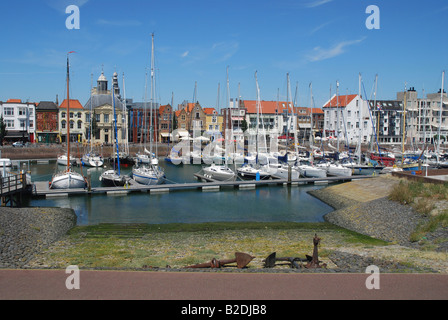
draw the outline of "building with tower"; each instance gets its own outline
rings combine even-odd
[[[86,140],[89,141],[91,135],[94,144],[102,144],[106,145],[114,143],[115,123],[114,121],[116,113],[117,125],[117,137],[118,143],[124,143],[128,138],[128,134],[126,129],[128,121],[128,113],[125,105],[121,99],[121,95],[118,83],[118,75],[115,71],[112,78],[112,87],[109,91],[108,85],[108,81],[103,71],[97,81],[97,86],[91,89],[91,95],[84,107],[86,111]],[[115,107],[115,115],[114,112],[114,105]]]

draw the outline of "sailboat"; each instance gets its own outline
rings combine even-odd
[[[222,158],[218,159],[219,161],[214,162],[209,166],[203,168],[204,174],[212,179],[222,181],[231,181],[236,179],[236,173],[228,167],[228,158],[226,154],[225,149],[219,148],[216,144],[215,149],[215,153],[217,149],[225,156]],[[230,93],[228,71],[228,66],[227,69],[227,104],[228,110],[230,113]],[[232,128],[229,128],[226,135],[226,139],[229,143],[232,140],[233,132]],[[225,164],[219,164],[223,160]]]
[[[114,115],[114,145],[116,148],[117,171],[113,169],[107,170],[101,174],[99,180],[104,184],[108,186],[123,186],[129,181],[129,177],[121,175],[120,161],[117,128],[117,118],[115,106],[115,100],[114,89],[112,89],[112,96]]]
[[[153,113],[153,102],[155,89],[154,80],[154,34],[152,34],[152,46],[151,69],[151,114],[150,118],[151,123],[150,134],[150,148],[149,152],[145,147],[145,153],[143,155],[148,157],[142,157],[142,159],[148,159],[148,161],[138,165],[134,166],[132,171],[132,175],[135,181],[141,184],[148,185],[156,185],[164,183],[166,179],[164,171],[158,164],[158,159],[152,151],[153,121],[152,111]],[[145,139],[146,137],[146,131],[145,133]],[[146,120],[145,125],[146,127]],[[145,112],[146,115],[146,109]]]
[[[255,72],[255,76],[257,92],[257,116],[256,131],[256,135],[255,139],[256,147],[255,163],[250,162],[244,165],[237,169],[237,173],[242,177],[246,179],[257,179],[255,180],[261,179],[261,180],[270,178],[271,174],[267,171],[265,167],[261,165],[258,160],[260,155],[258,146],[259,126],[259,115],[261,103],[260,92],[258,84],[257,76],[257,72]]]
[[[88,152],[81,157],[81,161],[82,165],[92,167],[99,167],[103,166],[104,162],[104,161],[103,157],[99,154],[93,151],[92,129],[92,121],[93,117],[92,106],[92,95],[90,98],[90,125],[89,134],[90,148],[89,152]],[[92,88],[91,91],[92,93]]]
[[[122,102],[122,123],[124,124],[124,128],[123,129],[125,133],[125,137],[123,147],[123,151],[119,151],[118,155],[116,154],[111,155],[110,159],[109,159],[111,163],[113,163],[117,164],[118,162],[118,157],[120,162],[120,166],[124,167],[128,167],[134,165],[135,163],[135,159],[131,156],[130,156],[128,139],[127,136],[128,129],[127,125],[126,116],[127,111],[126,104],[126,90],[125,86],[124,73],[123,74],[123,90],[124,94]]]
[[[310,83],[310,111],[311,119],[310,142],[310,147],[311,151],[308,159],[303,159],[299,158],[294,167],[300,174],[302,176],[306,178],[323,178],[327,176],[327,172],[326,168],[320,168],[313,165],[315,151],[314,146],[313,123],[312,110],[314,103],[312,89],[312,83]],[[295,130],[295,136],[296,154],[298,154],[298,149],[296,137],[297,133],[297,130]]]
[[[50,189],[61,189],[84,188],[87,186],[87,182],[84,176],[79,173],[72,171],[70,158],[70,125],[67,125],[67,149],[66,160],[67,158],[66,166],[66,170],[55,174],[52,178],[52,180],[50,183]],[[70,114],[70,106],[69,83],[70,78],[69,67],[69,54],[74,52],[69,52],[67,55],[67,114]]]
[[[300,178],[300,174],[299,171],[288,163],[288,157],[289,153],[285,152],[282,158],[279,152],[273,153],[271,150],[271,158],[268,159],[268,163],[266,167],[266,171],[271,174],[272,177],[283,179],[289,179],[296,180]],[[287,75],[287,102],[289,106],[292,110],[291,115],[291,120],[294,121],[294,107],[291,100],[289,102],[290,92],[290,85],[289,72]],[[287,136],[289,137],[289,132],[290,126],[288,122]],[[297,130],[293,130],[295,131],[295,137],[297,134]],[[284,159],[286,161],[280,161],[280,159]],[[296,125],[294,125],[294,129],[296,129]],[[297,150],[297,145],[295,147]],[[272,144],[271,149],[272,151]]]

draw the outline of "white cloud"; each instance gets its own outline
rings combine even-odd
[[[97,22],[97,24],[107,26],[127,27],[140,26],[143,24],[140,21],[136,20],[113,20],[99,19]]]
[[[79,7],[81,7],[86,4],[89,0],[45,0],[46,4],[52,8],[60,12],[65,14],[65,11],[67,7],[71,5],[75,5]]]
[[[184,52],[181,56],[183,58],[187,57],[189,55],[189,51],[188,50]]]
[[[362,38],[357,40],[347,41],[343,41],[339,43],[338,43],[332,47],[327,49],[324,49],[320,47],[316,47],[314,48],[312,53],[308,55],[308,60],[312,62],[320,61],[332,58],[340,55],[344,53],[346,48],[346,47],[360,43],[365,40],[365,37]]]
[[[304,5],[308,8],[312,8],[323,5],[332,1],[334,0],[314,0],[314,1],[307,3]]]

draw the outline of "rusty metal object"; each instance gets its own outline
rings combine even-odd
[[[314,248],[313,252],[313,256],[306,255],[306,259],[299,258],[295,257],[282,257],[276,258],[276,252],[269,255],[265,260],[265,268],[271,268],[275,267],[277,261],[289,262],[292,268],[298,269],[303,267],[310,269],[311,268],[326,268],[326,264],[321,265],[322,261],[319,261],[318,256],[318,246],[321,240],[316,233],[313,239]],[[306,266],[303,266],[302,262],[307,262]]]
[[[214,258],[209,262],[208,262],[185,267],[188,268],[220,268],[232,263],[236,262],[238,270],[239,269],[241,269],[247,266],[255,257],[252,256],[248,254],[239,252],[235,252],[235,258],[233,259],[218,260]]]
[[[281,257],[277,258],[276,256],[276,252],[275,252],[271,254],[265,259],[265,268],[271,268],[275,267],[277,261],[289,262],[291,264],[291,268],[295,268],[298,269],[302,267],[302,263],[300,262],[305,262],[309,260],[305,259],[304,259],[296,257]],[[300,265],[297,263],[299,261]]]
[[[313,252],[313,256],[311,257],[307,255],[308,262],[306,266],[305,267],[309,269],[312,268],[326,268],[327,265],[325,263],[321,265],[320,266],[321,261],[319,261],[318,256],[318,246],[320,242],[321,238],[318,237],[316,233],[315,236],[313,239],[314,248]]]

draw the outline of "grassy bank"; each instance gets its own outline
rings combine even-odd
[[[257,223],[217,223],[150,225],[143,224],[127,225],[105,224],[95,226],[75,227],[64,240],[60,241],[37,257],[32,263],[32,267],[47,267],[64,268],[68,265],[74,264],[82,268],[115,268],[119,269],[164,268],[168,265],[173,268],[180,268],[190,265],[209,261],[214,258],[221,259],[233,258],[235,252],[245,252],[257,257],[250,263],[249,268],[262,268],[264,259],[274,251],[279,256],[304,257],[313,253],[313,245],[312,240],[316,232],[321,239],[319,257],[324,260],[335,249],[346,246],[354,246],[360,248],[368,248],[386,245],[386,242],[358,234],[327,223]]]
[[[408,181],[401,181],[395,187],[389,195],[389,199],[399,202],[403,204],[412,206],[415,210],[424,216],[429,217],[426,221],[418,226],[411,236],[411,241],[417,241],[423,238],[428,233],[433,232],[439,228],[444,228],[448,227],[448,183],[442,184],[436,184]]]

